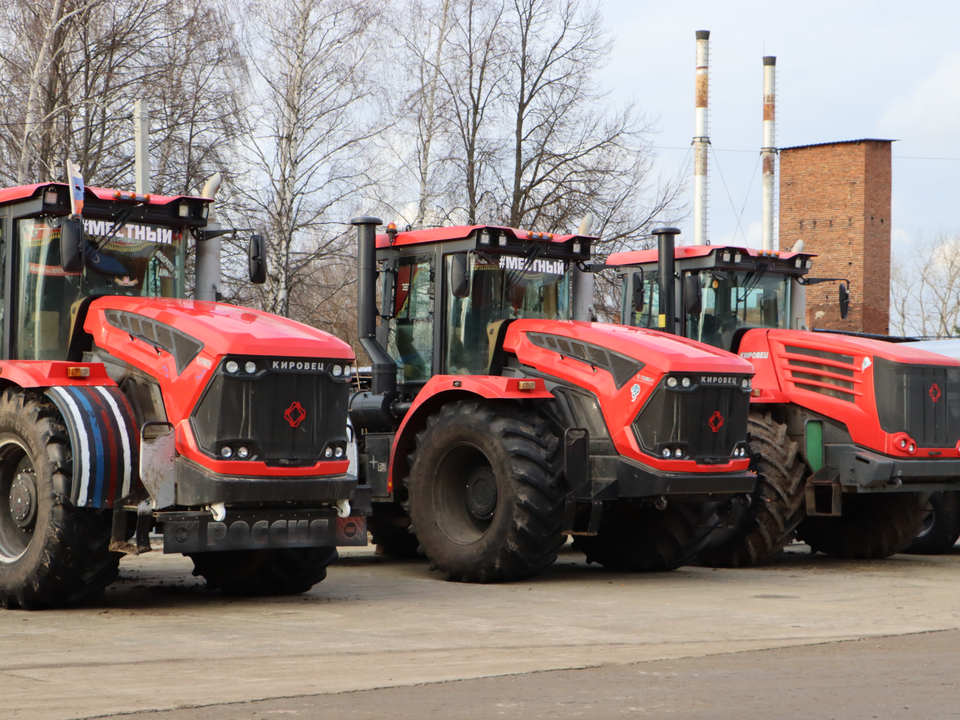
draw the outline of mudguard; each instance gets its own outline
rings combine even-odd
[[[113,506],[115,498],[126,496],[139,485],[139,435],[134,414],[126,398],[118,388],[102,386],[94,387],[59,386],[46,389],[46,394],[60,410],[67,426],[73,457],[73,473],[70,499],[77,507],[108,508]]]

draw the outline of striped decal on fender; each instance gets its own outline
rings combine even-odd
[[[117,387],[77,387],[61,386],[47,389],[47,394],[57,406],[64,418],[73,450],[73,478],[71,499],[78,507],[111,508],[120,490],[120,498],[130,493],[138,479],[136,475],[139,453],[139,438],[133,413],[123,393]]]

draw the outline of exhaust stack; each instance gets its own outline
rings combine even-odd
[[[676,228],[669,227],[655,229],[652,234],[658,237],[659,303],[659,329],[670,334],[677,334],[676,321],[675,259],[675,237],[680,231]]]
[[[763,59],[763,146],[761,151],[762,163],[762,250],[773,250],[775,195],[775,160],[776,156],[775,139],[775,83],[776,57],[766,55]]]
[[[694,154],[694,245],[710,244],[707,238],[707,171],[709,138],[708,133],[709,48],[710,31],[701,30],[696,32],[697,47],[696,54],[696,78],[695,101],[696,108],[695,133],[693,140]]]
[[[378,217],[357,217],[349,222],[358,228],[358,274],[357,278],[358,296],[357,308],[359,341],[372,361],[372,383],[371,390],[373,395],[386,396],[396,391],[397,365],[376,339],[376,318],[377,314],[376,293],[377,272],[376,259],[376,228],[383,223]]]

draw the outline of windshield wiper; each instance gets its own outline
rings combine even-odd
[[[125,226],[132,214],[132,208],[122,208],[113,219],[113,227],[109,234],[105,236],[101,242],[95,246],[94,250],[99,251],[112,239],[116,236],[119,231]]]

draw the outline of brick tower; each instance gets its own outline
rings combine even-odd
[[[792,147],[780,150],[779,248],[787,251],[802,238],[805,250],[817,254],[810,276],[846,278],[850,280],[850,309],[846,320],[840,319],[837,282],[807,287],[807,325],[811,328],[823,328],[881,334],[887,334],[889,323],[891,177],[891,140],[862,139],[851,141]]]

